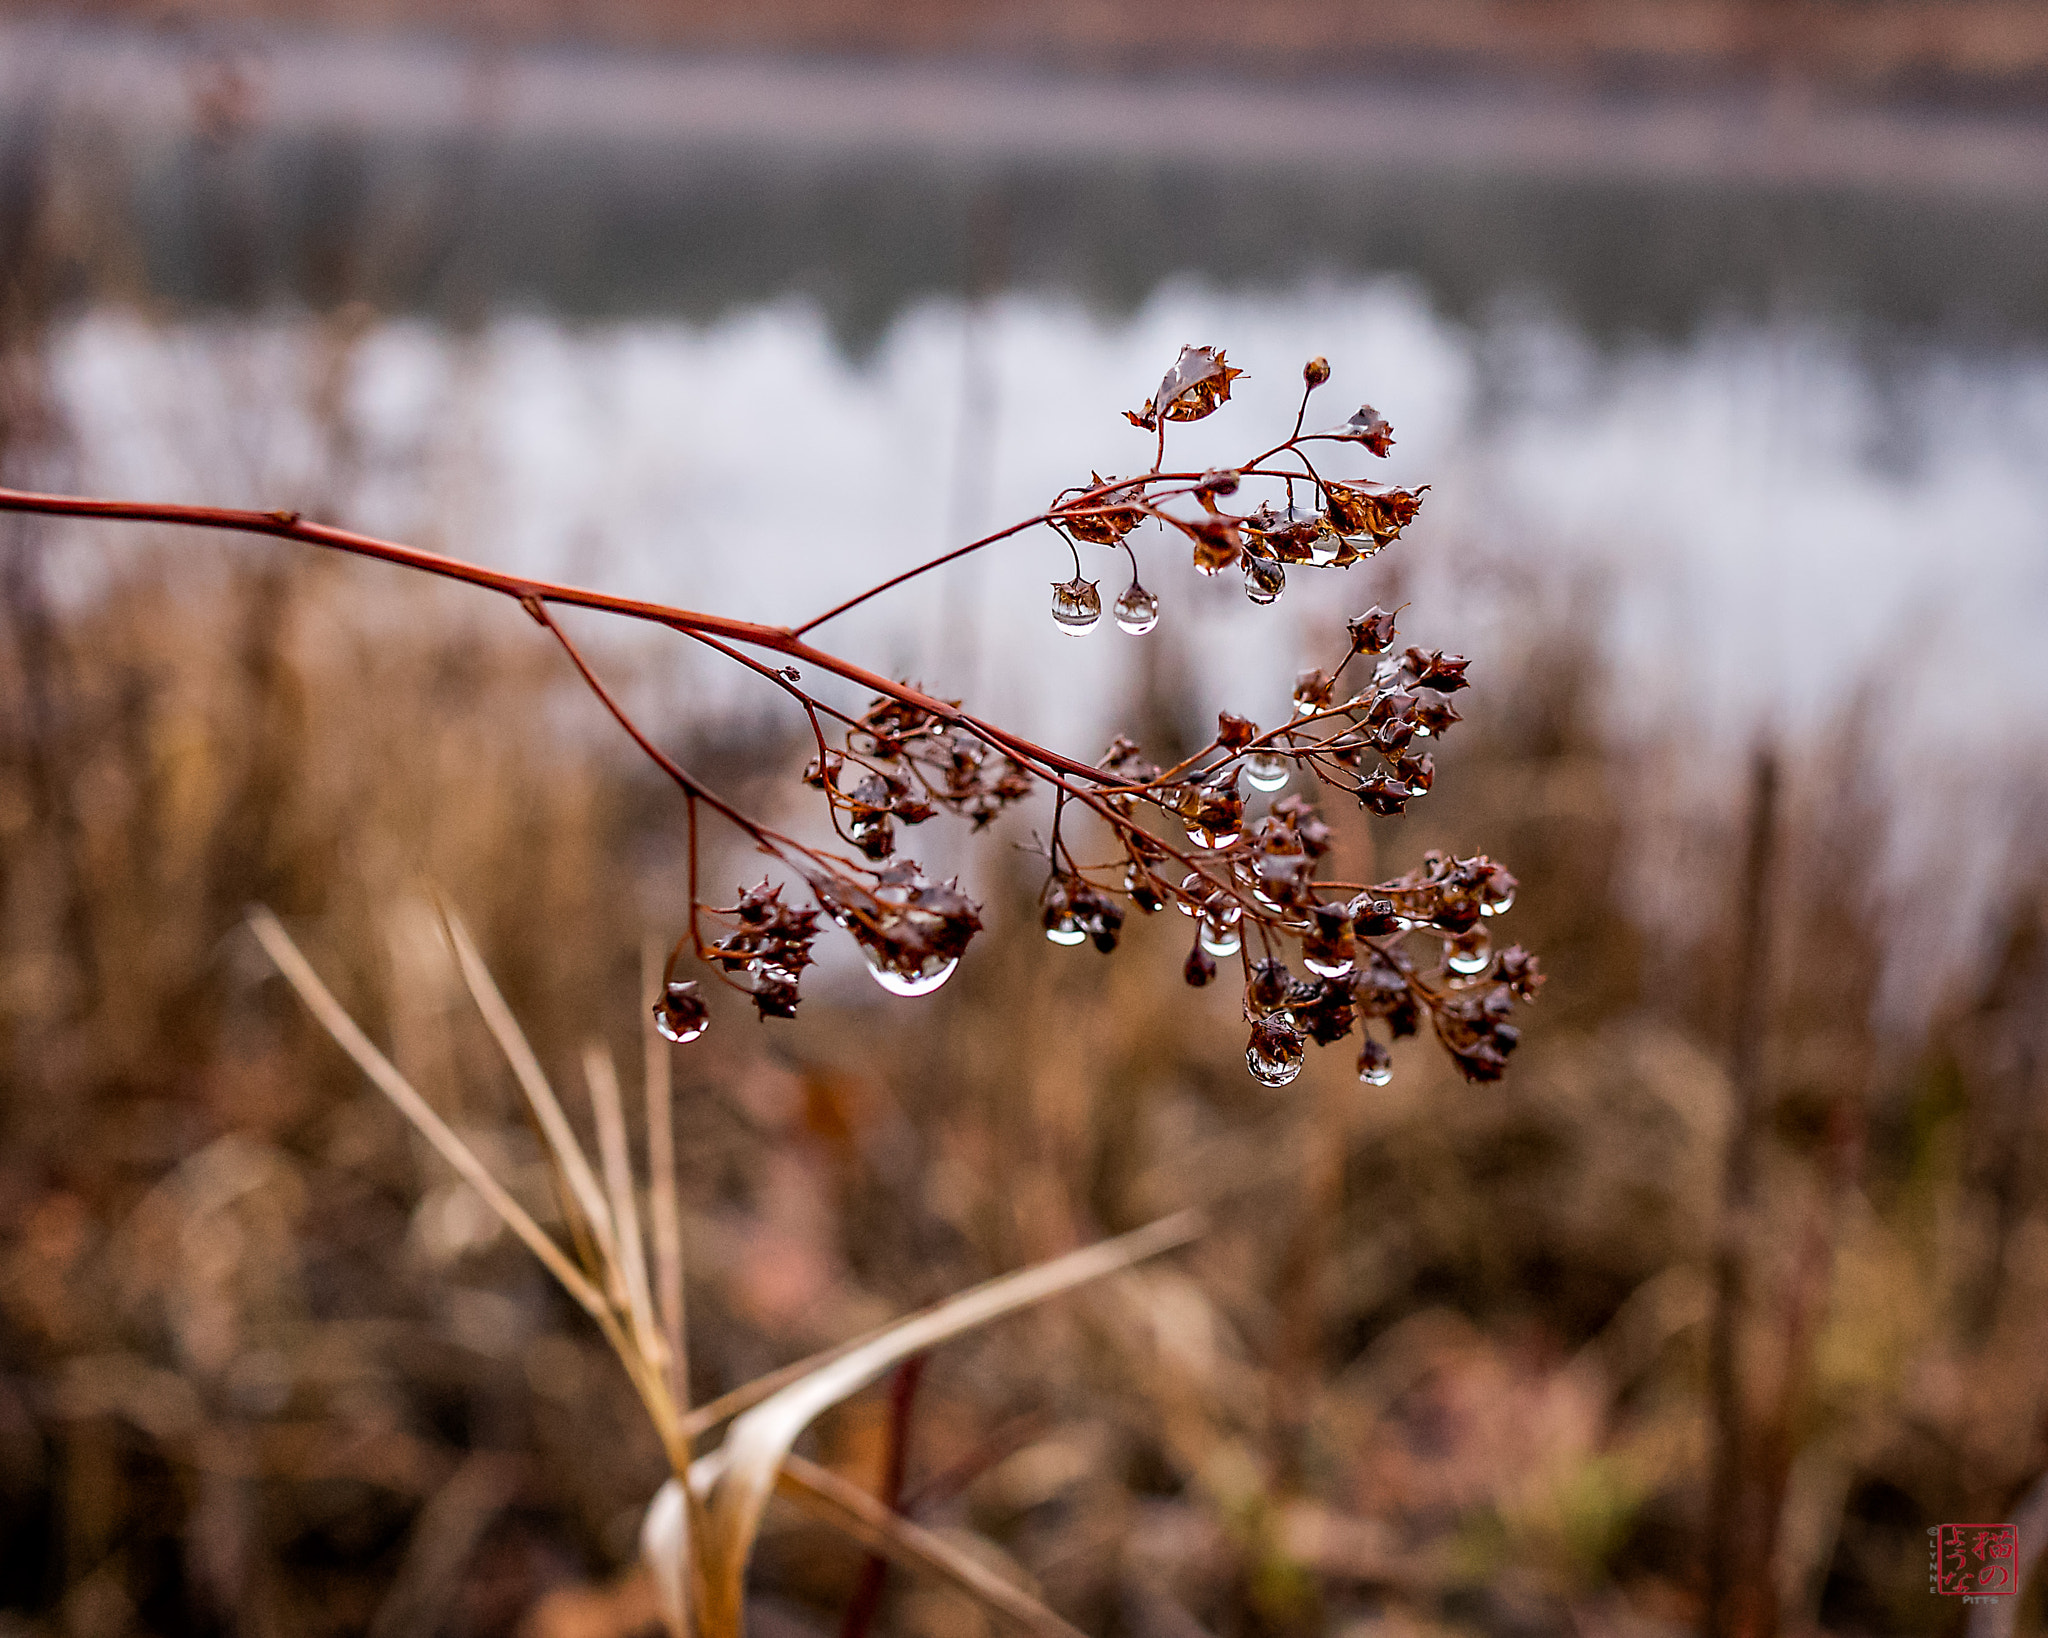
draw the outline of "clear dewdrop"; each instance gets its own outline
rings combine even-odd
[[[946,958],[930,957],[916,972],[906,972],[888,964],[883,954],[862,941],[860,948],[874,981],[887,992],[900,997],[915,998],[931,994],[946,983],[958,966],[958,957]]]
[[[1490,941],[1484,932],[1475,930],[1459,936],[1447,946],[1445,960],[1450,970],[1461,975],[1470,976],[1483,972],[1491,961]]]
[[[708,1011],[693,981],[667,983],[662,997],[653,1008],[658,1031],[666,1039],[675,1044],[687,1044],[700,1037],[708,1026]]]
[[[1117,600],[1114,611],[1118,627],[1127,634],[1142,635],[1153,630],[1159,622],[1159,602],[1156,596],[1135,582]]]
[[[1244,584],[1247,598],[1256,605],[1269,605],[1278,599],[1285,587],[1285,573],[1280,564],[1247,553],[1243,560]]]
[[[1271,753],[1259,753],[1248,758],[1245,765],[1246,780],[1257,790],[1268,793],[1280,790],[1287,784],[1292,770],[1287,759]]]
[[[1224,959],[1237,955],[1242,947],[1242,939],[1236,923],[1241,909],[1227,921],[1213,914],[1206,914],[1201,918],[1199,940],[1201,949],[1213,958]]]
[[[1255,1079],[1268,1086],[1281,1086],[1293,1082],[1301,1073],[1305,1055],[1302,1035],[1289,1023],[1276,1019],[1266,1019],[1255,1027],[1246,1052],[1247,1067]]]
[[[1089,935],[1070,911],[1045,927],[1045,936],[1049,941],[1062,946],[1073,946],[1085,941]]]
[[[1098,624],[1101,616],[1101,603],[1096,583],[1077,577],[1069,581],[1052,584],[1052,612],[1056,623],[1062,631],[1072,635],[1085,635]]]

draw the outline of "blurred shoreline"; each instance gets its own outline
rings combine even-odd
[[[1576,93],[1798,80],[1859,94],[1976,104],[2048,100],[2048,13],[2021,0],[1800,0],[1389,0],[1367,7],[1336,0],[1260,0],[1254,4],[1160,0],[765,0],[606,0],[569,6],[557,0],[253,0],[186,0],[173,8],[104,0],[64,13],[101,22],[234,36],[295,27],[369,39],[431,36],[499,46],[558,45],[900,60],[961,60],[1120,75],[1193,70],[1230,78],[1301,82],[1374,73],[1401,81],[1465,79],[1565,82]],[[30,19],[51,16],[48,6],[14,4],[0,10]]]
[[[1475,172],[1504,177],[1840,188],[2036,202],[2048,197],[2048,102],[1972,108],[1904,98],[1876,100],[1798,76],[1654,87],[1600,87],[1542,75],[1471,77],[1362,73],[1285,84],[1185,66],[1136,77],[973,58],[886,60],[758,52],[635,52],[238,27],[203,36],[114,25],[0,20],[0,117],[20,118],[51,99],[142,133],[182,132],[200,112],[223,126],[288,133],[366,128],[425,139],[481,128],[505,139],[609,140],[939,154],[954,158],[1223,159],[1281,167],[1362,165]]]

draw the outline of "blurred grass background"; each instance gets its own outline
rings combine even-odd
[[[706,1395],[960,1285],[1191,1201],[1224,1201],[1219,1228],[1190,1254],[942,1353],[921,1385],[906,1495],[928,1525],[974,1532],[1071,1618],[1099,1634],[1676,1633],[1701,1619],[1715,1426],[1707,1344],[1738,1041],[1760,1048],[1756,1250],[1738,1360],[1753,1418],[1751,1465],[1783,1486],[1775,1583],[1787,1632],[1956,1631],[1967,1612],[1926,1596],[1925,1527],[2036,1510],[2048,1458],[2048,846],[2023,834],[1988,904],[1987,961],[1938,972],[1910,1028],[1878,996],[1911,963],[1884,863],[1893,794],[1872,772],[1888,724],[1876,690],[1808,740],[1780,748],[1765,917],[1744,916],[1738,882],[1754,796],[1738,775],[1702,789],[1683,727],[1617,727],[1582,608],[1529,587],[1515,653],[1481,680],[1429,801],[1398,823],[1334,813],[1347,853],[1399,869],[1429,844],[1487,848],[1523,880],[1510,928],[1553,976],[1505,1085],[1465,1088],[1428,1051],[1403,1049],[1391,1088],[1358,1085],[1340,1051],[1276,1094],[1244,1076],[1236,1021],[1178,982],[1179,928],[1141,924],[1109,962],[1028,936],[1028,867],[954,983],[916,1006],[823,995],[786,1027],[722,1008],[703,1044],[675,1054],[699,1393]],[[504,1174],[539,1176],[508,1082],[440,950],[426,882],[460,906],[558,1084],[592,1030],[632,1060],[643,937],[675,931],[681,813],[517,613],[358,565],[5,518],[0,536],[0,1634],[628,1634],[651,1629],[653,1602],[632,1558],[639,1513],[665,1469],[622,1378],[584,1322],[303,1016],[238,927],[252,899],[275,906],[371,1033]],[[28,179],[0,217],[0,473],[61,486],[70,452],[45,388],[50,212]],[[623,640],[605,662],[644,683],[659,736],[719,785],[770,811],[793,790],[802,742],[696,715]],[[769,1636],[834,1631],[861,1564],[843,1544],[792,1526],[765,1543],[755,1625]],[[824,1423],[818,1458],[877,1483],[887,1420],[879,1391]],[[885,1628],[932,1637],[985,1630],[973,1610],[897,1576]],[[1165,662],[1131,712],[1155,747],[1199,732]],[[356,456],[340,415],[326,422],[338,507]],[[342,368],[361,316],[336,302],[331,347]],[[101,578],[80,598],[62,566],[84,553]],[[1934,31],[1986,7],[1919,7]],[[2041,1630],[2038,1586],[2017,1625]]]

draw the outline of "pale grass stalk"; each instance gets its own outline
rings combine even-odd
[[[666,1380],[666,1345],[657,1325],[648,1278],[620,1087],[614,1061],[607,1045],[594,1040],[585,1044],[582,1062],[596,1121],[600,1152],[619,1249],[620,1268],[636,1343],[647,1360],[658,1363]]]
[[[544,1231],[360,1029],[311,968],[274,913],[259,904],[247,913],[253,933],[320,1023],[374,1083],[531,1250],[571,1296],[594,1319],[628,1373],[678,1471],[687,1467],[688,1449],[658,1365],[646,1358],[619,1324],[613,1304]],[[607,1268],[608,1283],[620,1283],[615,1270]]]
[[[600,1262],[610,1280],[618,1280],[618,1245],[605,1195],[537,1059],[460,918],[451,908],[444,908],[446,924],[462,975],[480,1012],[503,1053],[529,1103],[597,1245]],[[609,1292],[615,1302],[624,1302],[623,1288]]]
[[[716,1400],[690,1417],[669,1392],[668,1349],[649,1288],[620,1090],[609,1052],[594,1042],[584,1056],[610,1197],[598,1196],[590,1221],[612,1230],[602,1272],[621,1292],[631,1332],[620,1324],[619,1304],[582,1273],[368,1039],[317,977],[271,911],[258,907],[249,916],[257,937],[319,1021],[380,1089],[479,1193],[598,1324],[626,1369],[663,1442],[675,1474],[649,1507],[641,1539],[673,1638],[743,1638],[745,1573],[771,1494],[781,1493],[868,1547],[908,1567],[941,1576],[986,1609],[1048,1638],[1078,1638],[1075,1628],[945,1539],[920,1528],[848,1482],[793,1455],[793,1443],[820,1414],[866,1387],[895,1365],[956,1337],[1185,1243],[1203,1230],[1200,1213],[1183,1212],[1112,1240],[997,1278]],[[578,1150],[553,1097],[460,924],[450,917],[451,937],[481,1006],[489,996],[508,1026],[499,1041],[517,1040],[542,1095],[533,1100],[537,1115],[561,1121],[563,1171]],[[692,1460],[692,1438],[729,1416],[733,1422],[719,1450]],[[675,1321],[682,1317],[678,1222],[674,1240]],[[675,1209],[672,1170],[665,1209]]]
[[[742,1633],[745,1572],[768,1499],[795,1440],[825,1410],[856,1393],[901,1361],[970,1331],[1187,1242],[1203,1230],[1202,1215],[1188,1210],[1128,1234],[981,1284],[892,1325],[805,1374],[735,1420],[719,1452],[722,1462],[706,1499],[702,1560],[706,1602],[700,1613],[705,1638],[736,1638]]]
[[[662,951],[651,935],[642,941],[643,1001],[641,1016],[644,1047],[644,1085],[649,1153],[649,1187],[656,1304],[668,1352],[669,1385],[672,1400],[681,1411],[689,1407],[689,1385],[685,1295],[680,1208],[676,1170],[670,1043],[661,1035],[652,1013],[663,979]]]
[[[914,1571],[919,1569],[948,1581],[986,1607],[1044,1638],[1086,1638],[1080,1631],[1036,1599],[945,1538],[910,1521],[841,1475],[792,1453],[784,1456],[776,1492],[796,1507],[837,1528],[864,1547]]]
[[[601,1324],[612,1326],[612,1316],[603,1295],[575,1266],[424,1099],[369,1040],[318,977],[273,912],[259,905],[249,911],[249,924],[264,949],[318,1021],[370,1079],[543,1263],[581,1307]]]

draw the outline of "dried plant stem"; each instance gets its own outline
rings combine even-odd
[[[880,1502],[893,1513],[900,1508],[905,1476],[915,1397],[926,1359],[921,1355],[903,1361],[892,1376],[885,1470]],[[841,1638],[867,1638],[885,1590],[889,1560],[882,1554],[871,1554],[863,1569],[854,1597],[849,1603],[841,1629]]]
[[[1086,1638],[1078,1629],[948,1541],[902,1517],[850,1481],[799,1456],[785,1456],[777,1483],[777,1494],[822,1521],[833,1524],[862,1545],[896,1563],[937,1574],[1027,1630],[1053,1638]]]
[[[1707,1598],[1701,1627],[1705,1638],[1769,1638],[1777,1629],[1778,1614],[1773,1567],[1779,1513],[1763,1471],[1742,1369],[1744,1321],[1747,1317],[1758,1161],[1766,1112],[1762,1048],[1766,1028],[1768,956],[1771,934],[1769,882],[1774,858],[1779,775],[1775,754],[1765,746],[1754,757],[1737,930],[1737,976],[1728,1067],[1733,1102],[1723,1182],[1722,1216],[1715,1256],[1715,1305],[1709,1343],[1709,1376],[1716,1440],[1707,1543]]]
[[[541,1128],[555,1165],[559,1168],[597,1248],[600,1268],[610,1271],[618,1268],[618,1246],[606,1197],[536,1057],[459,916],[446,910],[443,917],[462,975],[481,1016],[508,1063]],[[623,1286],[609,1292],[615,1303],[624,1300]]]
[[[619,1248],[621,1273],[636,1342],[647,1359],[661,1363],[666,1378],[666,1345],[655,1315],[638,1212],[622,1099],[615,1063],[607,1046],[594,1040],[584,1047],[583,1065],[598,1130],[599,1148]]]
[[[667,1348],[670,1394],[679,1411],[688,1411],[689,1387],[685,1294],[680,1208],[676,1169],[673,1094],[669,1046],[654,1023],[651,1008],[662,984],[663,960],[659,944],[650,936],[642,943],[643,1005],[641,1015],[644,1049],[644,1088],[649,1149],[650,1213],[655,1266],[654,1282],[656,1306]]]
[[[158,523],[265,535],[385,562],[496,592],[526,605],[581,607],[660,625],[685,633],[705,634],[781,654],[949,722],[966,723],[961,708],[805,643],[797,631],[496,571],[463,560],[354,532],[308,522],[295,513],[106,500],[0,488],[0,512]],[[1031,758],[1075,777],[1110,783],[1103,771],[1036,745]],[[977,544],[985,545],[1044,519],[1035,517]],[[827,615],[800,628],[807,631]]]
[[[502,1186],[477,1157],[363,1033],[324,985],[273,913],[260,905],[249,912],[249,923],[257,939],[321,1025],[438,1152],[483,1197],[588,1314],[606,1327],[613,1324],[606,1300]]]
[[[640,1350],[636,1340],[620,1324],[616,1306],[562,1251],[360,1029],[323,984],[273,913],[260,905],[249,910],[249,922],[260,943],[328,1033],[528,1247],[596,1323],[619,1358],[647,1410],[677,1472],[688,1469],[689,1447],[660,1367]],[[606,1264],[606,1283],[625,1287],[615,1264]]]

